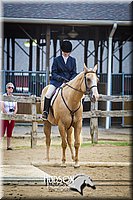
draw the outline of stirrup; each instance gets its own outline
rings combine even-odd
[[[42,116],[42,120],[47,120],[48,118],[48,112],[47,111],[43,111]]]

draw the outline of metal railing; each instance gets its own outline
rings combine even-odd
[[[15,85],[15,89],[14,92],[17,93],[28,93],[33,95],[40,96],[41,94],[42,89],[46,86],[46,72],[44,71],[38,71],[34,72],[30,71],[11,71],[3,70],[5,71],[1,71],[3,80],[2,81],[2,92],[5,92],[5,86],[7,82],[11,82]],[[133,93],[132,84],[133,86],[133,74],[128,74],[120,73],[118,74],[112,74],[112,95],[132,95]],[[106,94],[107,74],[100,74],[99,72],[98,76],[100,80],[100,84],[104,84],[105,87],[104,90],[103,94]]]
[[[38,96],[42,95],[41,94],[42,89],[46,86],[46,72],[40,72],[22,71],[2,71],[2,73],[3,81],[2,79],[3,85],[2,83],[3,87],[2,89],[4,93],[5,89],[5,85],[9,82],[12,82],[14,85],[15,86],[14,91],[16,93],[25,93],[34,95]]]
[[[133,93],[132,84],[133,86],[133,74],[130,74],[120,73],[118,74],[112,74],[112,95],[132,95]],[[105,74],[101,73],[103,74],[98,74],[100,81],[100,83],[104,83],[107,84],[107,74]]]

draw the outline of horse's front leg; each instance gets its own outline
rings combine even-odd
[[[75,159],[72,146],[72,126],[67,132],[67,141],[71,152],[71,156],[74,162],[75,160]]]
[[[78,153],[79,154],[80,140],[81,140],[80,136],[82,125],[82,118],[81,120],[76,123],[75,122],[74,129],[74,136],[75,142],[74,140],[75,154],[75,165],[74,166],[75,168],[80,167],[79,163],[79,159],[78,155],[79,157]]]
[[[62,142],[61,147],[62,145],[62,165],[60,166],[65,167],[66,167],[66,152],[67,142],[66,137],[66,133],[64,125],[60,122],[58,125],[59,131],[61,136]]]
[[[50,122],[46,121],[44,124],[44,131],[46,138],[46,158],[48,162],[50,159],[50,155],[49,157],[50,151],[51,137],[51,126]]]

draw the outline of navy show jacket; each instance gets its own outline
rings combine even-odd
[[[55,58],[52,66],[52,76],[50,82],[50,84],[54,85],[56,88],[61,86],[64,81],[63,78],[66,79],[70,80],[74,78],[77,74],[76,69],[76,62],[75,58],[74,58],[70,56],[68,58],[66,63],[66,65],[62,56],[59,56]]]

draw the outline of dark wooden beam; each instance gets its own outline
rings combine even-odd
[[[11,39],[12,49],[12,70],[15,70],[15,39],[13,38]]]
[[[30,42],[29,53],[29,71],[32,71],[32,40],[30,38]]]
[[[96,28],[95,35],[94,44],[95,52],[94,65],[97,64],[98,64],[98,51],[99,45],[98,47],[99,43],[99,33],[98,28]]]
[[[1,69],[4,70],[4,54],[5,42],[5,38],[3,38],[2,41],[2,65]]]
[[[39,46],[37,46],[36,57],[36,71],[39,71],[40,69],[40,50]],[[40,43],[40,39],[38,39],[37,42],[38,45]]]
[[[84,62],[86,65],[87,67],[87,61],[88,47],[89,41],[87,40],[85,40],[84,51]]]
[[[103,69],[103,57],[104,45],[104,41],[101,41],[100,48],[100,73],[102,73]]]
[[[123,43],[122,41],[118,41],[119,49],[119,73],[122,73],[122,66],[123,52],[123,45],[122,47]]]
[[[98,64],[98,50],[99,40],[98,42],[97,37],[95,41],[94,39],[94,44],[95,52],[94,65],[97,64]]]
[[[56,57],[56,53],[57,45],[57,39],[53,39],[53,45],[54,55],[52,56]]]
[[[7,38],[7,70],[10,70],[10,38]]]

